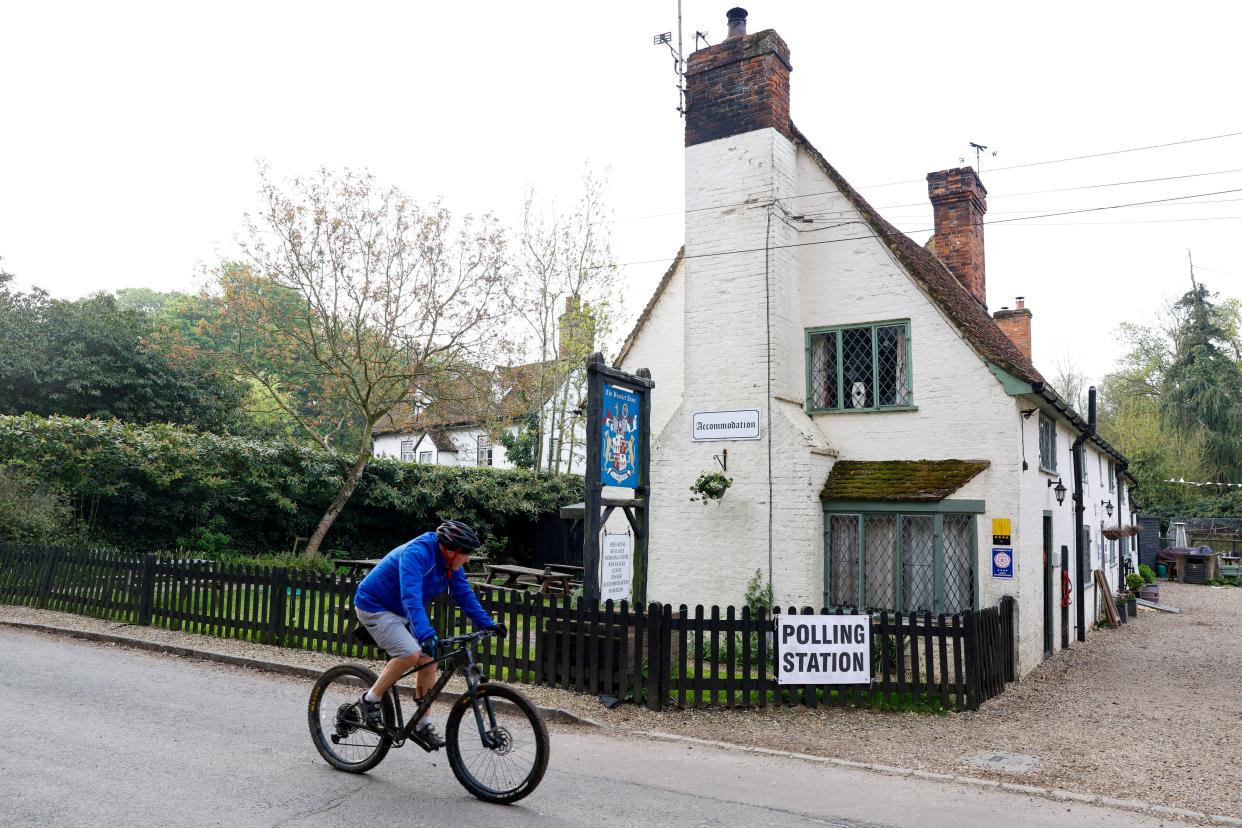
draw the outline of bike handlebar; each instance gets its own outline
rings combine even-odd
[[[463,643],[472,643],[481,639],[495,635],[495,631],[491,629],[485,629],[470,633],[452,637],[447,637],[439,639],[439,648],[442,650],[455,645]]]

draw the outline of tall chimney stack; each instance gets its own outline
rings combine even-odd
[[[982,306],[986,307],[986,295],[983,218],[986,211],[986,191],[974,169],[965,167],[930,173],[927,177],[929,196],[934,209],[934,252]]]
[[[1032,359],[1031,326],[1032,312],[1025,307],[1024,297],[1016,297],[1016,309],[1003,308],[993,313],[993,317],[1002,331],[1028,359]]]
[[[761,31],[751,35],[746,34],[746,10],[739,8],[728,11],[729,37],[719,43],[690,54],[687,64],[687,103],[685,141],[687,147],[766,128],[773,128],[792,141],[792,131],[789,113],[789,77],[791,69],[788,46],[774,30]]]

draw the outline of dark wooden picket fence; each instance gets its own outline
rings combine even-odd
[[[487,640],[478,650],[478,658],[493,679],[533,683],[632,700],[656,710],[665,707],[803,705],[808,707],[913,704],[942,709],[975,709],[1015,678],[1013,600],[1006,597],[999,606],[950,616],[883,612],[869,616],[873,649],[871,685],[776,685],[774,668],[777,656],[773,615],[742,609],[695,606],[598,604],[483,587],[478,590],[484,607],[508,627],[505,638]],[[354,577],[145,556],[0,544],[0,603],[26,605],[184,631],[361,658],[380,658],[379,651],[352,642]],[[444,636],[466,631],[470,622],[445,598],[432,604],[431,619]],[[805,615],[830,611],[790,607],[784,612]]]

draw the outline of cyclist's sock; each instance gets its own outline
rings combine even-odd
[[[431,720],[429,716],[424,715],[419,721],[416,728],[420,729],[431,724]]]
[[[380,701],[380,697],[375,695],[369,688],[364,695],[364,699],[369,703],[376,703]]]

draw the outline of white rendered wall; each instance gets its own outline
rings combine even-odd
[[[654,308],[631,344],[620,369],[632,374],[640,368],[648,368],[656,385],[651,398],[651,430],[653,435],[661,433],[680,404],[684,389],[684,332],[685,286],[684,262],[679,262]]]

